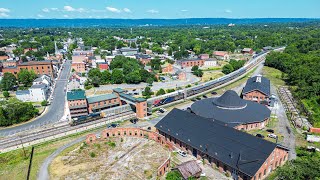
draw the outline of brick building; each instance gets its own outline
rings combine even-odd
[[[222,60],[229,60],[230,58],[228,54],[228,52],[222,51],[214,51],[213,54],[217,59]]]
[[[199,57],[201,59],[205,59],[203,60],[209,59],[209,54],[200,54]]]
[[[204,66],[205,60],[201,59],[186,59],[182,60],[178,60],[177,63],[178,64],[182,67],[187,67],[200,66]]]
[[[80,73],[86,72],[86,67],[84,62],[72,62],[71,68],[75,70],[75,72]]]
[[[188,112],[177,109],[174,109],[155,125],[158,133],[165,137],[166,141],[174,144],[174,146],[185,151],[189,154],[191,154],[199,159],[202,159],[204,163],[210,164],[218,169],[222,173],[228,173],[233,179],[246,180],[260,180],[264,179],[273,171],[278,167],[283,165],[287,161],[289,149],[278,144],[276,144],[224,125],[224,123],[216,120],[213,121],[207,118],[204,118]]]
[[[98,63],[98,66],[100,70],[108,70],[109,68],[109,67],[108,63],[104,62],[105,63]]]
[[[265,127],[268,122],[271,112],[267,107],[261,104],[254,102],[246,100],[240,98],[235,91],[228,90],[221,96],[217,98],[209,98],[198,101],[191,105],[191,111],[195,114],[202,117],[217,120],[224,123],[227,126],[232,127],[236,129],[242,130],[261,129]]]
[[[81,90],[77,91],[75,91],[67,92],[67,97],[68,105],[70,112],[71,118],[82,116],[84,116],[88,115],[87,103],[86,94],[85,96],[85,91]]]
[[[253,49],[249,48],[245,48],[241,50],[241,53],[246,54],[253,54]]]
[[[99,112],[103,110],[118,106],[122,105],[121,104],[120,98],[115,94],[103,94],[105,95],[100,95],[89,97],[87,98],[88,106],[88,112],[91,113]]]
[[[172,64],[168,64],[166,67],[162,67],[162,73],[167,73],[172,74],[173,72],[173,68]]]
[[[252,77],[247,80],[245,87],[243,89],[242,93],[242,97],[243,99],[252,101],[267,105],[269,104],[269,100],[271,96],[270,91],[270,80],[260,75],[256,75],[258,76]]]
[[[147,54],[135,54],[136,59],[140,61],[142,64],[147,65],[151,60],[151,56]]]

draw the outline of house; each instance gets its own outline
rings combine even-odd
[[[197,160],[192,160],[185,162],[175,167],[174,169],[177,169],[185,180],[188,180],[190,178],[199,178],[201,174],[202,170],[200,166],[196,161]]]
[[[217,60],[214,58],[209,58],[205,60],[204,65],[206,67],[213,67],[217,66]]]
[[[38,78],[37,78],[33,81],[33,85],[42,84],[46,84],[49,88],[52,84],[52,79],[47,75],[43,75],[41,76]]]
[[[171,143],[176,147],[194,156],[198,159],[202,159],[204,163],[208,163],[217,168],[220,172],[229,174],[233,179],[252,180],[264,179],[273,171],[280,166],[284,165],[288,158],[288,153],[289,149],[279,144],[274,143],[227,126],[223,122],[198,116],[192,113],[177,109],[173,109],[155,125],[157,132],[166,138],[164,139]],[[235,121],[238,117],[234,117]]]
[[[244,54],[253,54],[253,49],[249,48],[245,48],[241,50],[241,53]]]
[[[16,98],[21,101],[26,102],[26,101],[30,101],[30,91],[28,90],[19,90],[17,91],[16,92]]]
[[[71,66],[73,70],[74,68],[75,72],[79,73],[83,73],[86,72],[86,67],[84,62],[72,62],[72,65]]]
[[[11,67],[15,67],[19,64],[18,63],[15,59],[11,58],[7,59],[7,60],[2,62],[3,68]]]
[[[98,66],[100,70],[108,70],[109,68],[109,67],[108,63],[104,62],[105,63],[98,63]]]
[[[80,116],[84,116],[88,115],[87,102],[86,96],[84,90],[74,90],[76,91],[67,92],[67,97],[68,105],[70,113],[71,118],[79,117]]]
[[[209,59],[209,54],[200,54],[199,57],[200,59],[204,59],[205,60]]]
[[[29,51],[37,52],[37,48],[25,48],[24,50],[24,54],[25,54]]]
[[[246,100],[240,98],[236,92],[232,90],[227,90],[224,94],[217,98],[209,98],[197,101],[191,105],[191,111],[195,114],[202,117],[217,120],[224,123],[226,127],[227,126],[232,127],[236,129],[243,130],[260,129],[264,128],[267,124],[269,120],[271,112],[267,107],[261,104],[254,102]]]
[[[46,100],[47,100],[49,93],[49,87],[45,84],[34,84],[36,85],[32,85],[29,89],[30,95],[30,101],[35,102],[40,102]]]
[[[125,56],[135,56],[133,55],[138,54],[138,48],[134,48],[124,47],[122,48],[121,48],[117,50],[117,54],[121,54]]]
[[[173,73],[173,68],[172,64],[169,63],[167,66],[163,67],[162,68],[162,73],[174,74]]]
[[[270,89],[270,80],[260,75],[256,75],[258,76],[251,77],[251,78],[247,80],[245,87],[243,89],[242,93],[242,97],[243,99],[252,101],[267,105],[269,104],[270,96],[271,98]]]
[[[213,54],[218,60],[224,60],[228,61],[230,58],[228,54],[228,52],[224,51],[214,51]]]
[[[147,54],[135,54],[135,58],[140,61],[143,65],[147,65],[151,60],[151,56]]]
[[[187,73],[180,70],[178,70],[178,72],[177,70],[175,74],[179,77],[177,78],[182,81],[188,80],[187,79],[186,74]]]
[[[195,59],[186,59],[178,60],[177,63],[178,64],[182,67],[190,67],[197,66],[201,67],[199,66],[204,66],[204,64],[205,60],[197,58]]]

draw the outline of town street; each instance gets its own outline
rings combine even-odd
[[[23,124],[12,127],[6,128],[0,130],[0,136],[7,136],[18,132],[30,130],[36,128],[38,128],[46,124],[56,122],[60,120],[64,114],[65,104],[65,96],[64,87],[66,87],[71,66],[71,61],[66,61],[63,65],[63,69],[61,70],[60,75],[57,79],[54,91],[52,97],[54,98],[51,103],[52,104],[47,107],[48,108],[46,112],[42,115],[34,120]]]

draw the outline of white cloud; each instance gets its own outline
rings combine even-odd
[[[156,14],[160,12],[157,10],[151,9],[146,12],[154,14]]]
[[[4,8],[0,8],[0,13],[9,13],[11,11],[8,9]]]
[[[63,15],[63,17],[68,18],[70,16],[66,15]]]
[[[129,13],[131,13],[131,10],[127,8],[124,8],[123,11]]]
[[[184,10],[180,10],[183,12],[187,12],[189,10],[182,9]]]
[[[0,17],[9,17],[9,15],[3,12],[4,13],[0,13]]]
[[[228,9],[227,10],[226,8],[225,13],[232,13],[232,10]]]
[[[76,11],[76,9],[70,6],[64,6],[64,10],[66,11],[73,12],[71,11]]]
[[[50,10],[54,11],[58,11],[60,9],[56,8],[50,8]]]
[[[41,10],[46,13],[50,12],[51,11],[47,8],[45,8]]]
[[[113,7],[106,7],[107,10],[111,12],[118,13],[120,13],[122,11],[118,9]]]
[[[43,15],[39,14],[38,13],[37,17],[41,18],[45,17]]]

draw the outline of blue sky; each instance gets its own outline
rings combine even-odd
[[[135,19],[142,18],[198,18],[202,17],[215,18],[223,17],[228,18],[272,18],[283,17],[320,18],[320,0],[233,0],[0,0],[0,18],[87,18],[131,18]]]

